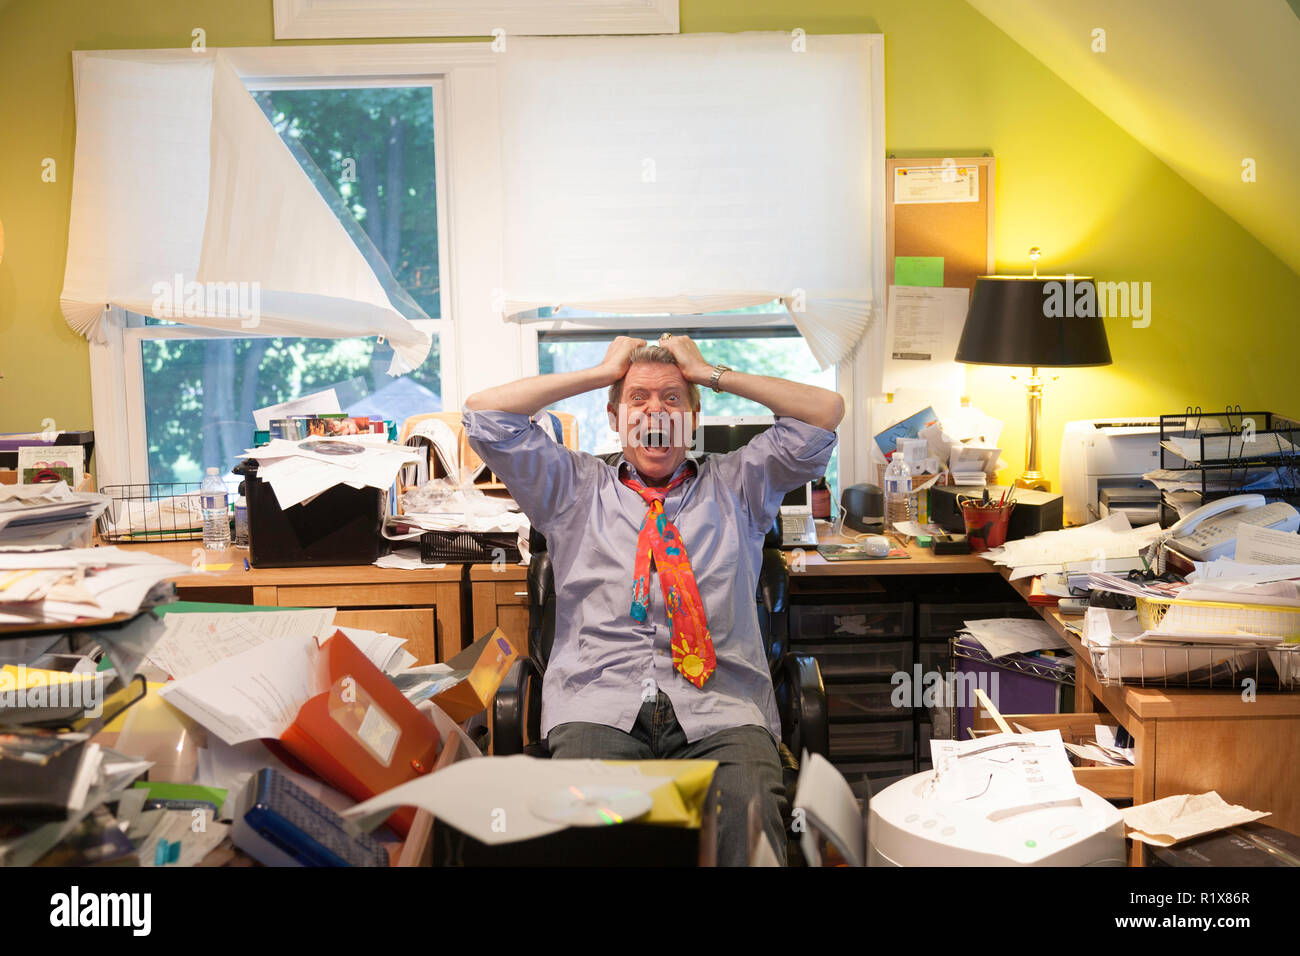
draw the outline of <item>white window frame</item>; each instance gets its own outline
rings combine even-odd
[[[224,51],[250,90],[325,87],[429,86],[433,89],[441,312],[440,318],[415,323],[421,330],[438,334],[443,408],[458,408],[464,396],[459,330],[492,322],[493,290],[500,286],[500,220],[474,211],[500,209],[498,101],[494,57],[489,43],[230,48]],[[92,404],[97,440],[98,484],[144,483],[149,481],[143,374],[139,345],[144,339],[248,337],[186,326],[133,327],[122,310],[112,307],[104,321],[102,340],[90,342]],[[502,329],[513,339],[518,329]],[[499,340],[492,351],[503,351]]]
[[[381,5],[372,0],[274,0],[274,34],[276,39],[330,39],[437,36],[452,37],[489,36],[499,29],[515,35],[590,35],[679,33],[679,0],[489,0],[387,0]]]

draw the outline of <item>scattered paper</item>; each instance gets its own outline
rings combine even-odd
[[[224,840],[231,826],[207,818],[202,829],[194,830],[195,817],[190,810],[164,810],[160,815],[152,831],[140,847],[138,853],[139,862],[142,867],[152,867],[161,865],[185,867],[195,866]],[[169,844],[180,844],[179,857],[176,862],[157,863],[159,843],[164,840]]]
[[[174,679],[185,678],[252,648],[283,637],[304,635],[327,638],[333,634],[334,608],[269,612],[223,613],[169,613],[164,618],[164,636],[148,655],[151,660]]]
[[[533,811],[534,800],[548,794],[611,786],[646,794],[672,781],[672,777],[643,775],[639,768],[593,760],[549,760],[519,755],[481,760],[465,760],[395,787],[344,812],[345,817],[357,819],[364,829],[381,823],[393,809],[409,805],[425,810],[469,836],[491,845],[520,841],[561,831],[566,825],[542,818]],[[508,821],[504,828],[495,821]]]
[[[963,630],[977,640],[994,659],[1016,653],[1025,653],[1048,648],[1068,648],[1068,644],[1046,621],[1024,618],[1000,618],[968,621],[964,622]]]
[[[929,784],[935,797],[946,802],[956,802],[979,798],[985,801],[993,819],[998,811],[1018,811],[1032,806],[1079,802],[1079,790],[1059,730],[1026,733],[1000,733],[964,741],[931,739],[931,752],[935,775]]]
[[[259,738],[278,738],[295,720],[302,705],[313,697],[328,690],[328,681],[324,668],[319,667],[320,649],[314,636],[302,635],[284,638],[259,645],[190,676],[166,685],[158,692],[163,698],[228,744],[236,744]]]
[[[1214,790],[1200,795],[1175,795],[1120,811],[1126,825],[1131,829],[1130,838],[1154,846],[1167,847],[1194,837],[1250,822],[1271,815],[1265,811],[1253,811],[1241,806],[1228,804]]]
[[[1300,534],[1271,529],[1247,524],[1243,524],[1238,527],[1234,559],[1240,563],[1273,565],[1300,564]]]
[[[802,842],[816,857],[815,839],[814,828],[825,836],[850,866],[866,866],[866,837],[863,818],[851,788],[839,771],[825,757],[805,751],[802,757],[795,798],[795,807],[803,810],[812,827],[804,830]]]

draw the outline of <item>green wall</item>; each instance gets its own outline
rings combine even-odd
[[[683,32],[804,29],[808,33],[883,32],[886,52],[886,150],[901,155],[993,154],[997,159],[996,246],[998,271],[1025,273],[1029,246],[1043,247],[1042,270],[1152,283],[1152,322],[1139,330],[1124,319],[1108,320],[1114,366],[1063,372],[1044,400],[1045,471],[1055,478],[1061,424],[1073,418],[1180,411],[1188,402],[1216,408],[1228,404],[1300,414],[1294,379],[1300,344],[1300,277],[1112,122],[961,0],[681,0]],[[209,46],[265,45],[272,42],[271,0],[17,0],[0,11],[0,215],[7,237],[0,270],[0,431],[39,429],[45,417],[66,428],[90,422],[87,345],[69,330],[59,312],[74,144],[71,50],[188,46],[193,27],[204,27]],[[969,390],[977,403],[1009,423],[1002,442],[1013,470],[1022,466],[1023,391],[1004,370],[972,368]],[[41,183],[41,161],[48,156],[57,161],[57,182]]]

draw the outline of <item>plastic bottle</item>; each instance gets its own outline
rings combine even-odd
[[[914,520],[911,475],[911,471],[902,458],[901,453],[896,453],[887,466],[884,475],[885,518],[886,530],[893,530],[895,522]]]
[[[208,467],[201,488],[201,503],[203,522],[203,538],[205,550],[227,550],[230,546],[230,530],[227,489],[217,467]]]

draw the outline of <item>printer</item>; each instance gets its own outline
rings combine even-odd
[[[953,760],[972,765],[965,775],[950,761],[945,769],[923,771],[892,784],[870,798],[867,805],[868,866],[1125,866],[1124,822],[1114,805],[1075,782],[1062,749],[1057,751],[1060,766],[1053,772],[1044,768],[1050,760],[1041,745],[1048,732],[1025,735],[1002,734],[959,743],[962,753]],[[1055,776],[1057,782],[1045,787],[1032,782]],[[1014,751],[1024,749],[1018,770]]]
[[[1060,456],[1061,488],[1064,499],[1064,520],[1067,525],[1087,524],[1115,511],[1125,511],[1134,526],[1151,523],[1159,508],[1159,494],[1151,483],[1142,479],[1142,475],[1160,467],[1160,422],[1158,418],[1111,418],[1067,422],[1063,435]]]

